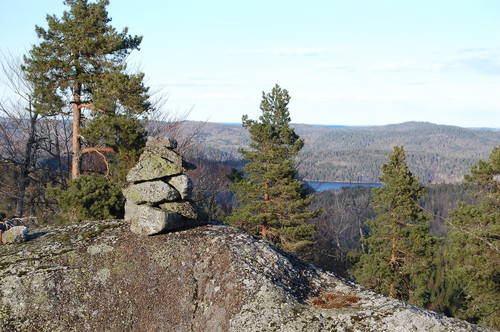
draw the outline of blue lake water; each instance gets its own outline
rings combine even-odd
[[[347,187],[382,187],[382,183],[365,183],[343,182],[325,182],[311,181],[307,181],[305,182],[317,191],[332,190],[336,190]]]

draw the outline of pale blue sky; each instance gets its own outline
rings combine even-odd
[[[352,125],[373,125],[414,121],[422,121],[470,127],[500,127],[500,0],[343,0],[276,1],[166,0],[112,0],[108,9],[114,26],[119,29],[128,26],[130,33],[144,36],[142,47],[131,58],[146,74],[150,86],[154,89],[162,88],[169,96],[168,107],[181,112],[193,106],[189,119],[217,122],[240,122],[244,113],[255,119],[260,115],[259,105],[262,91],[269,91],[277,83],[289,90],[291,97],[290,109],[292,121],[298,123]],[[0,50],[19,56],[37,42],[34,24],[45,26],[45,14],[61,15],[64,9],[61,0],[0,0]]]

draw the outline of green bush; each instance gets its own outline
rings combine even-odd
[[[51,188],[50,193],[58,202],[60,209],[70,221],[76,221],[86,219],[102,219],[123,218],[125,199],[122,194],[120,186],[116,183],[102,176],[94,174],[95,175],[83,175],[78,178],[70,182],[67,190],[63,190],[59,188]]]

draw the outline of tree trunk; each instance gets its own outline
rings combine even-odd
[[[72,134],[72,169],[71,173],[73,179],[77,179],[80,175],[81,157],[81,144],[79,132],[81,121],[81,110],[80,106],[81,102],[81,84],[75,83],[74,87],[73,96],[73,111]]]
[[[263,225],[260,232],[262,240],[263,239],[268,240],[267,235],[270,227],[266,225]]]
[[[38,114],[32,111],[31,102],[30,102],[28,110],[30,115],[28,131],[28,137],[25,146],[23,162],[21,165],[21,176],[19,184],[18,197],[16,207],[16,215],[19,217],[23,217],[25,208],[25,201],[26,189],[30,182],[30,167],[33,162],[33,158],[36,142],[36,127],[38,118]]]
[[[66,188],[66,182],[65,173],[63,169],[63,165],[62,158],[59,136],[58,127],[57,129],[58,123],[57,119],[54,119],[52,123],[55,140],[54,149],[55,147],[55,152],[57,163],[57,168],[59,177],[63,188]]]
[[[267,206],[271,203],[270,200],[270,196],[268,192],[269,188],[270,187],[268,182],[265,182],[264,185],[264,199],[265,203]]]
[[[389,297],[394,298],[396,298],[396,294],[394,282],[391,282],[390,285],[389,293]]]
[[[393,273],[396,269],[397,258],[396,253],[396,237],[393,235],[391,239],[392,246],[391,248],[391,252],[390,267]],[[389,296],[393,298],[396,298],[396,294],[394,282],[393,280],[390,285]]]
[[[360,236],[360,240],[361,250],[362,254],[367,254],[368,252],[366,249],[364,244],[362,240],[366,238],[365,234],[362,227],[363,226],[361,221],[362,220],[358,219],[358,228]]]

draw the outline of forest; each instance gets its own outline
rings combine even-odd
[[[11,92],[0,100],[0,212],[4,226],[12,218],[35,217],[37,226],[78,223],[91,219],[123,218],[125,200],[122,193],[127,172],[138,160],[148,136],[163,136],[177,139],[179,154],[198,167],[187,175],[194,181],[194,199],[213,220],[221,220],[259,237],[296,256],[381,293],[444,314],[494,328],[500,328],[500,277],[498,269],[500,262],[500,129],[472,129],[416,122],[374,127],[334,127],[292,124],[288,104],[291,98],[287,90],[277,85],[269,92],[263,92],[260,107],[262,114],[256,121],[243,116],[241,125],[192,122],[166,112],[167,99],[151,92],[145,83],[144,74],[127,67],[127,56],[140,47],[142,37],[129,35],[127,29],[119,32],[111,26],[106,9],[108,1],[67,0],[68,10],[62,17],[47,16],[48,28],[35,27],[40,43],[33,46],[24,57],[3,56],[1,69],[6,80],[3,87]],[[353,188],[315,193],[304,186],[304,180],[384,183],[381,188]]]
[[[300,153],[298,167],[301,176],[304,180],[334,182],[377,182],[382,164],[394,145],[402,145],[406,148],[408,164],[424,184],[459,183],[471,167],[481,158],[486,158],[491,151],[500,141],[500,129],[474,129],[420,122],[408,122],[394,125],[366,127],[332,127],[315,125],[291,124],[305,141],[304,147]],[[237,150],[248,145],[249,137],[240,124],[227,124],[192,122],[187,121],[182,126],[182,131],[189,133],[198,130],[197,136],[207,158],[212,158],[237,161],[242,159]]]

